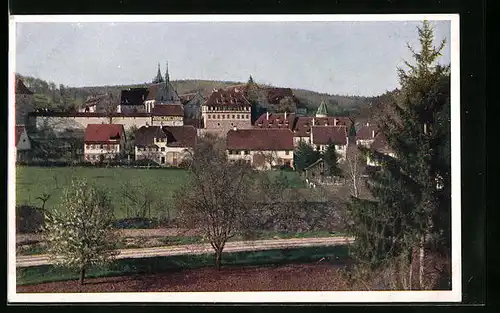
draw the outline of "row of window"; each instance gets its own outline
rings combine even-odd
[[[246,114],[234,114],[230,115],[228,114],[224,114],[220,115],[220,114],[215,115],[208,114],[207,117],[209,119],[249,119],[250,117],[250,115]]]
[[[138,151],[143,151],[156,152],[160,151],[163,152],[165,151],[165,147],[161,147],[160,149],[157,147],[150,147],[152,148],[144,147],[137,147]]]
[[[104,156],[106,155],[101,154],[91,154],[89,155],[85,155],[85,159],[88,160],[101,160],[99,159],[106,157]],[[105,156],[108,157],[109,159],[109,155],[108,155]]]
[[[167,142],[167,139],[165,138],[154,138],[154,141],[157,142]]]
[[[236,107],[230,106],[232,107],[208,107],[208,110],[211,111],[250,111],[250,107]]]
[[[118,146],[118,145],[103,144],[97,145],[89,144],[91,145],[86,145],[86,149],[97,149],[110,150],[114,151],[117,150]]]
[[[241,151],[235,150],[228,150],[228,154],[231,155],[249,155],[250,153],[250,151],[248,150]],[[291,151],[287,150],[285,151],[285,155],[289,155]]]

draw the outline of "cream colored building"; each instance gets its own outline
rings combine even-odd
[[[142,160],[144,159],[151,160],[162,166],[179,166],[186,157],[191,154],[197,139],[197,130],[192,126],[143,126],[136,131],[135,148],[135,156],[136,160]]]
[[[91,124],[86,127],[84,138],[84,157],[86,161],[94,163],[106,160],[116,159],[123,155],[125,142],[126,139],[123,125],[117,124]]]
[[[257,169],[266,170],[279,166],[285,166],[293,168],[293,132],[289,129],[242,129],[244,130],[233,129],[227,133],[226,143],[227,157],[230,162],[241,161],[246,162]]]

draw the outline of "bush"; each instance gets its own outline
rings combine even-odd
[[[21,205],[16,207],[16,231],[20,233],[33,233],[41,231],[41,230],[44,225],[44,215],[42,210],[38,207],[26,205]]]

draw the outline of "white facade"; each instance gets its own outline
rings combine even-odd
[[[192,148],[180,147],[171,147],[167,146],[167,142],[166,138],[154,138],[154,144],[156,147],[152,146],[148,147],[141,147],[135,146],[135,156],[136,160],[148,159],[152,160],[163,166],[171,165],[169,166],[178,166],[184,159],[188,154],[189,156]]]
[[[66,116],[62,117],[46,116],[36,116],[36,126],[38,130],[47,126],[52,128],[56,131],[63,131],[67,129],[85,129],[90,124],[109,124],[111,118],[105,117],[96,117]],[[127,116],[123,117],[112,117],[112,124],[122,124],[126,130],[134,126],[138,128],[145,125],[152,125],[152,118],[148,116]]]
[[[107,143],[100,143],[84,142],[84,157],[86,161],[94,163],[103,160],[107,160],[116,158],[118,156],[123,152],[125,139],[123,137],[119,140],[111,140]]]
[[[248,163],[257,169],[263,170],[267,170],[274,166],[285,165],[287,162],[293,169],[293,150],[279,150],[273,151],[269,150],[265,151],[259,150],[260,151],[252,150],[227,150],[228,161],[233,162],[239,160],[244,161]]]

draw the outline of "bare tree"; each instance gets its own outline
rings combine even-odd
[[[245,233],[252,228],[252,211],[253,207],[251,199],[252,177],[253,171],[249,165],[242,162],[228,163],[223,142],[216,137],[209,136],[200,139],[192,153],[189,170],[191,174],[191,178],[187,185],[180,188],[174,197],[175,204],[182,220],[186,226],[200,228],[210,243],[215,252],[215,268],[220,270],[223,250],[227,241],[236,235]]]

